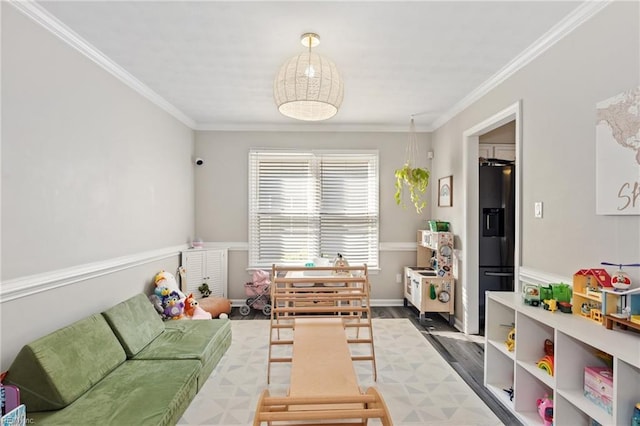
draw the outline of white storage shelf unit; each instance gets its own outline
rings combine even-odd
[[[592,418],[603,425],[630,425],[634,405],[640,401],[640,334],[619,330],[608,330],[601,325],[575,315],[548,311],[541,308],[523,305],[520,294],[510,292],[486,292],[485,366],[484,385],[526,425],[539,425],[544,424],[537,412],[536,400],[547,394],[554,397],[554,425],[589,425]],[[584,397],[584,368],[588,366],[605,366],[604,362],[597,355],[597,349],[613,356],[613,412],[610,414]],[[554,377],[537,367],[537,363],[544,355],[544,341],[548,338],[554,342]],[[512,324],[516,327],[515,352],[508,352],[505,341]],[[513,386],[514,393],[513,402],[505,390]]]

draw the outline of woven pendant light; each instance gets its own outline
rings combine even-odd
[[[274,80],[274,98],[279,111],[285,116],[304,121],[319,121],[329,119],[336,114],[342,103],[344,90],[343,83],[336,66],[332,61],[318,54],[311,52],[311,48],[319,45],[319,35],[312,33],[306,33],[301,36],[301,43],[308,47],[308,51],[292,57],[282,65]]]

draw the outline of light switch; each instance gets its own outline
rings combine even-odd
[[[534,205],[534,217],[537,218],[542,218],[543,216],[543,203],[541,202],[535,202]]]

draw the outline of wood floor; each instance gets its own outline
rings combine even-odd
[[[422,334],[435,348],[475,393],[479,396],[504,424],[517,426],[522,424],[515,416],[501,405],[483,386],[484,362],[484,346],[481,338],[473,338],[479,336],[467,336],[459,332],[446,321],[441,315],[427,313],[424,321],[419,321],[417,313],[412,307],[372,307],[372,318],[408,318]],[[248,316],[242,316],[237,308],[233,308],[230,316],[231,320],[265,320],[269,319],[259,311],[252,309]]]

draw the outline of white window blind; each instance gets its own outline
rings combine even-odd
[[[378,267],[378,154],[374,151],[331,151],[295,152],[251,150],[249,156],[249,267],[270,267],[273,263],[284,264],[303,264],[321,255],[333,258],[340,252],[351,264],[366,264],[370,267]]]

